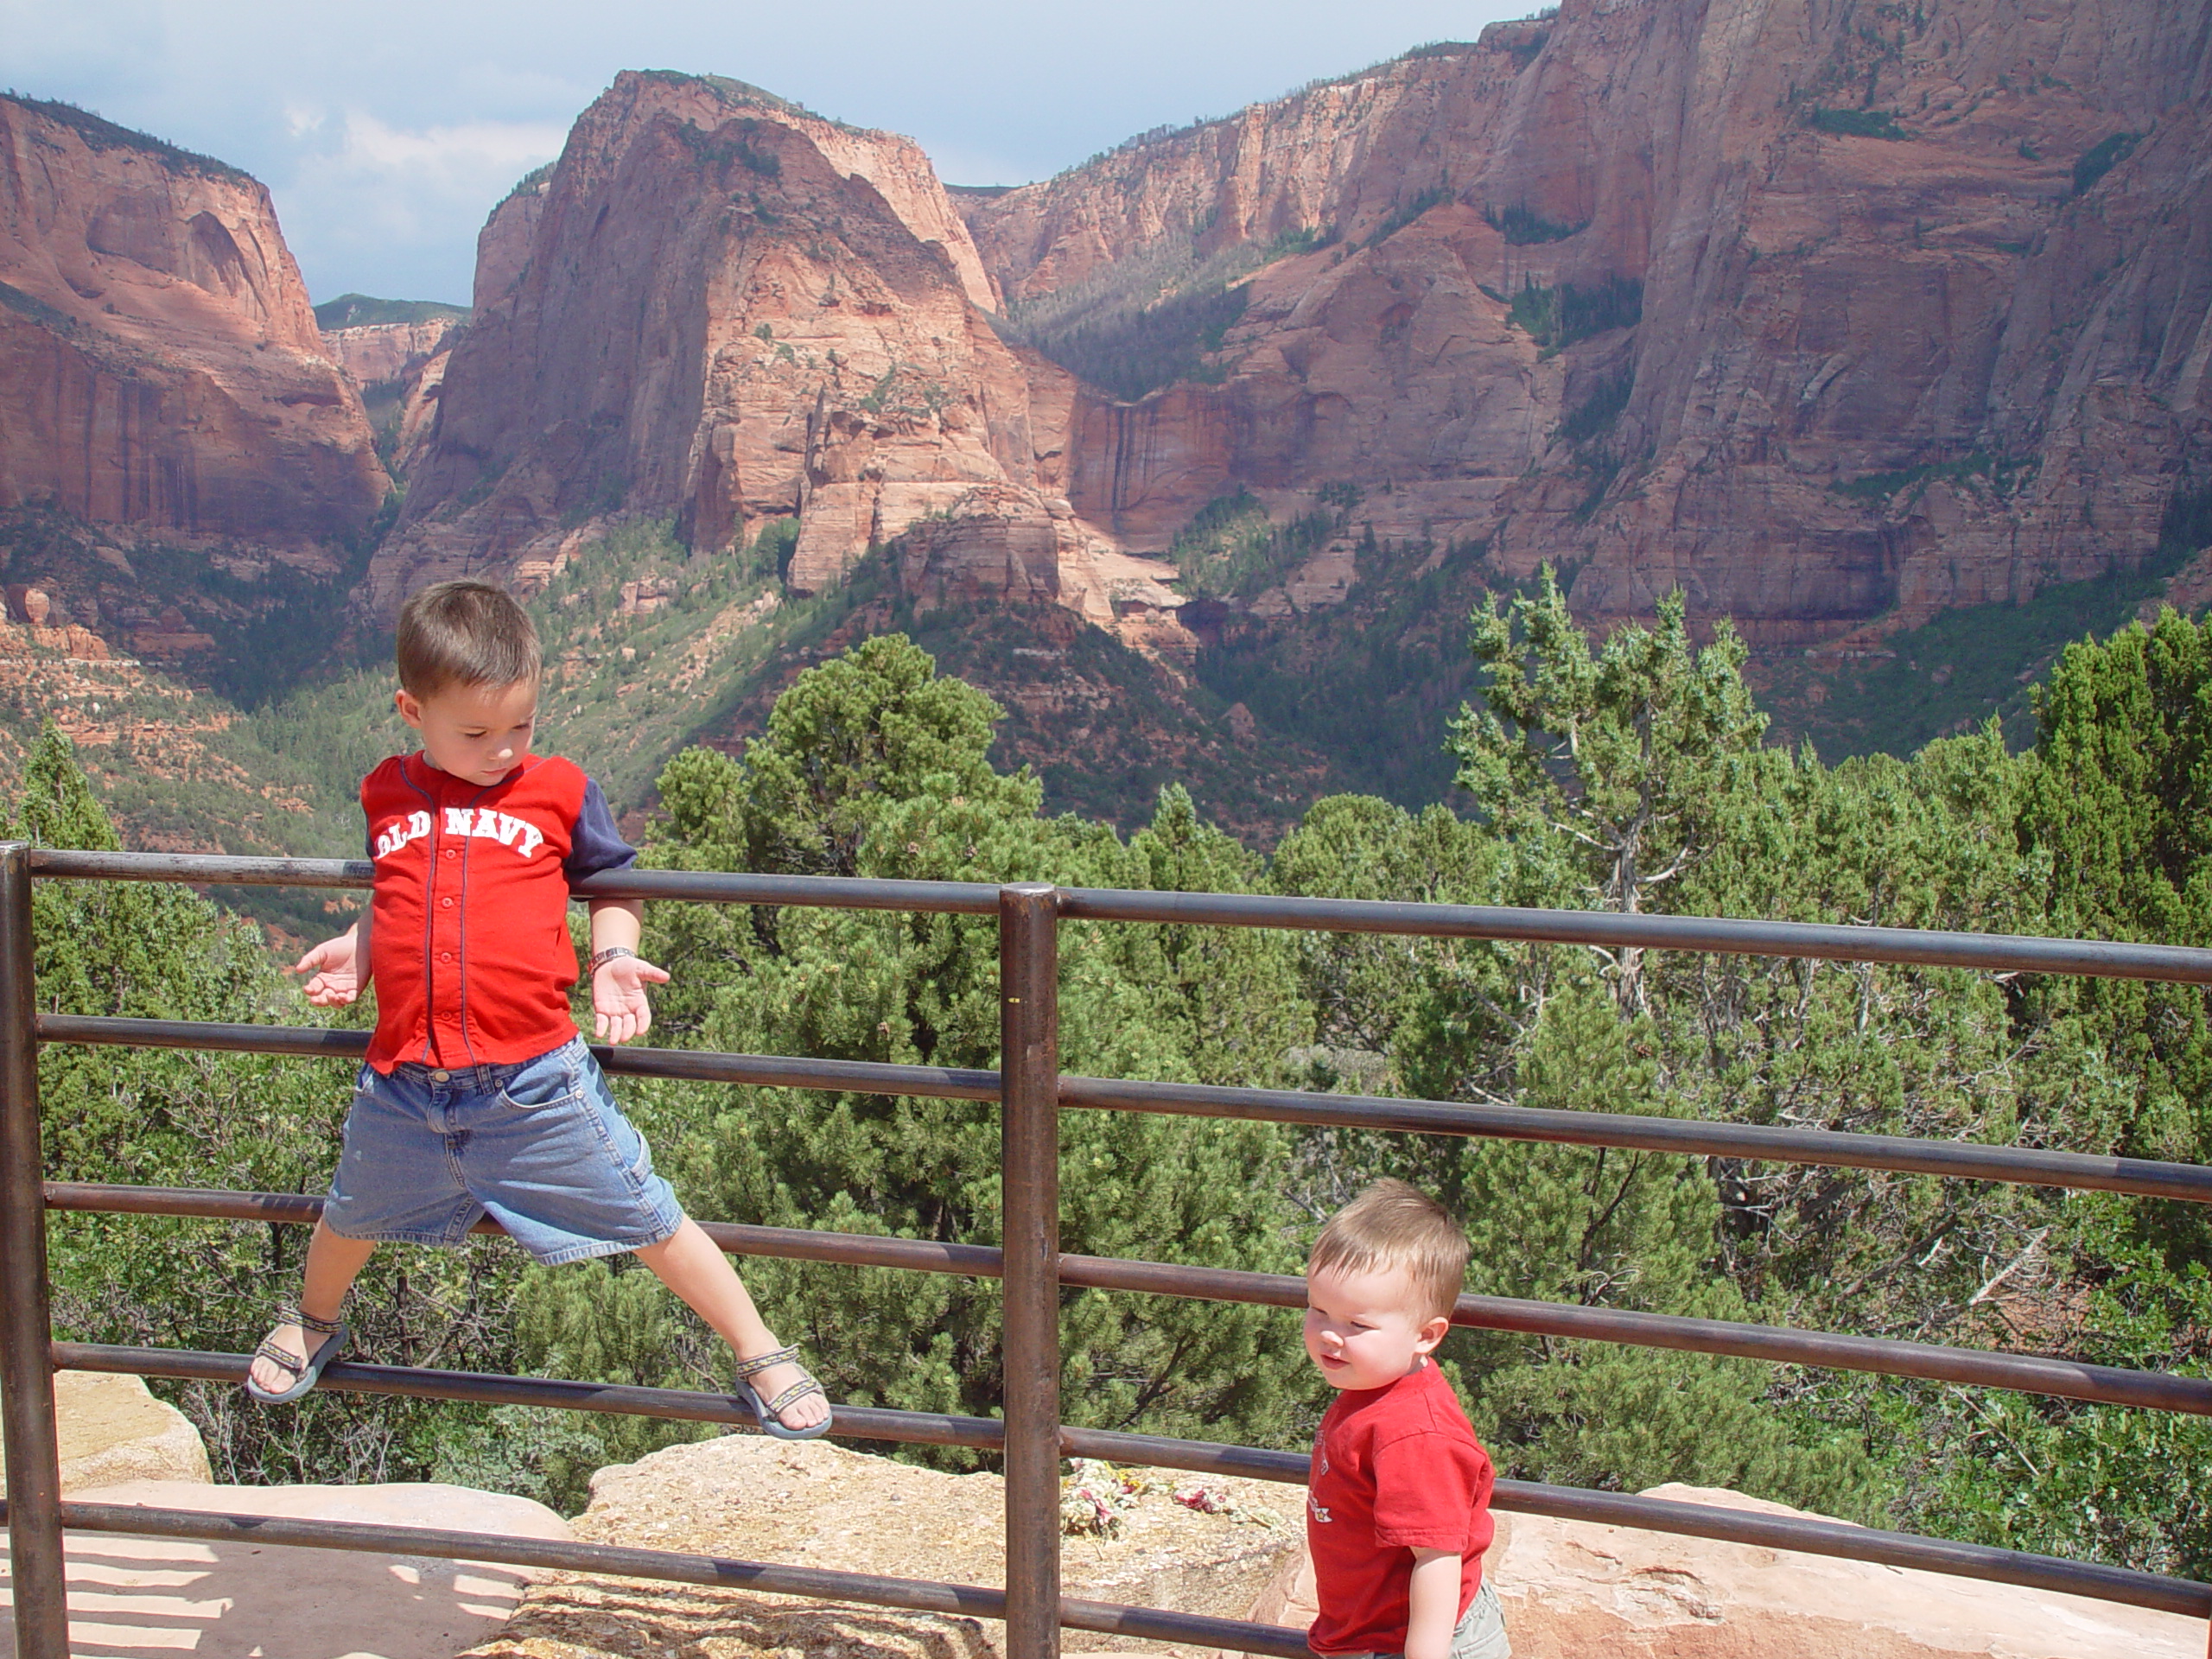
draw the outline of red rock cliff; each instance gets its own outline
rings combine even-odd
[[[550,177],[501,205],[481,239],[476,313],[451,349],[429,449],[411,469],[408,518],[372,568],[366,601],[385,607],[422,580],[485,563],[528,582],[571,550],[588,521],[617,511],[677,515],[697,547],[723,550],[771,518],[797,514],[802,525],[790,578],[803,591],[835,581],[861,554],[920,521],[977,520],[973,559],[940,537],[933,569],[942,593],[963,592],[963,569],[994,592],[1006,583],[1007,525],[1074,560],[1088,559],[1091,539],[1065,505],[1066,433],[1076,400],[1072,376],[1002,344],[984,311],[995,296],[971,240],[924,156],[908,140],[830,123],[734,81],[658,73],[625,73],[579,120]],[[1036,578],[1056,591],[1050,558]]]
[[[0,97],[0,507],[48,499],[89,519],[296,547],[359,531],[388,487],[357,392],[324,354],[305,291],[262,185],[221,163],[189,155],[63,106]]]
[[[1183,133],[1136,144],[1052,181],[963,202],[987,269],[1009,298],[1033,298],[1182,245],[1198,256],[1303,229],[1336,240],[1262,270],[1209,385],[1179,385],[1130,406],[1081,397],[1071,432],[1070,493],[1078,513],[1156,545],[1211,497],[1243,485],[1288,509],[1333,480],[1357,483],[1381,534],[1484,538],[1515,574],[1546,558],[1578,564],[1574,602],[1594,617],[1643,613],[1678,582],[1701,613],[1732,612],[1756,639],[1812,641],[1884,614],[1901,620],[2139,563],[2152,549],[2179,471],[2212,446],[2212,7],[2203,0],[1568,0],[1553,19],[1506,26]]]

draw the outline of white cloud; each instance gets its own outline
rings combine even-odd
[[[526,171],[556,155],[566,137],[565,124],[480,122],[413,130],[389,125],[373,116],[357,112],[347,115],[340,156],[348,167],[357,171],[403,173],[411,176],[474,177],[487,173]]]
[[[467,301],[450,250],[472,247],[486,211],[525,172],[556,156],[566,136],[565,126],[555,123],[475,121],[421,128],[398,126],[361,111],[349,111],[340,118],[305,120],[296,108],[287,120],[300,150],[288,179],[274,191],[288,235],[317,301],[347,289],[393,297],[431,297]],[[435,266],[423,257],[435,250]]]

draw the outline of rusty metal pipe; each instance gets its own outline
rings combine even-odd
[[[2191,947],[1720,918],[1240,894],[1069,889],[1061,912],[1068,919],[1274,928],[1793,957],[1961,968],[1981,972],[2031,972],[2212,983],[2212,950]]]
[[[2146,1408],[2212,1415],[2212,1379],[2126,1370],[2063,1359],[1577,1305],[1463,1294],[1450,1317],[1454,1325],[1575,1340],[1591,1340],[1941,1381]],[[1295,1276],[1107,1258],[1065,1256],[1060,1276],[1069,1285],[1295,1308],[1305,1306],[1304,1280]]]
[[[1655,1116],[1104,1078],[1063,1077],[1060,1098],[1064,1106],[1654,1151],[1663,1154],[1859,1168],[2122,1193],[2212,1204],[2212,1166],[2005,1146]]]
[[[1060,1379],[1058,1076],[1058,891],[1050,886],[1007,886],[999,893],[1002,1097],[1003,1391],[1006,1432],[1007,1643],[1009,1659],[1056,1659],[1058,1653]]]
[[[1064,889],[1061,914],[1068,918],[1192,925],[1246,926],[1783,957],[2212,983],[2212,950],[2164,945],[1730,918],[1242,894]],[[592,896],[975,914],[995,914],[999,890],[988,885],[706,872],[632,871],[593,876],[580,890]],[[366,861],[40,849],[33,855],[33,872],[45,877],[365,888],[372,874]]]
[[[325,1521],[73,1502],[64,1506],[65,1522],[75,1530],[281,1547],[336,1549],[490,1562],[726,1588],[990,1619],[1005,1618],[1006,1594],[988,1587],[757,1562],[618,1546],[360,1522]],[[1142,1639],[1274,1656],[1274,1659],[1313,1659],[1300,1633],[1280,1628],[1160,1610],[1065,1598],[1058,1605],[1058,1624]]]
[[[732,1054],[712,1051],[643,1049],[594,1046],[593,1051],[605,1070],[613,1074],[767,1087],[803,1087],[853,1092],[990,1101],[998,1098],[999,1081],[996,1072],[943,1067]],[[367,1052],[368,1033],[351,1030],[50,1014],[39,1017],[40,1040],[327,1058],[357,1062]]]
[[[6,1453],[5,1496],[16,1522],[9,1529],[9,1548],[16,1659],[69,1659],[57,1428],[55,1422],[36,1046],[30,847],[25,842],[0,843],[0,1421]]]
[[[2196,1617],[2212,1617],[2212,1585],[2137,1571],[1826,1521],[1502,1478],[1497,1483],[1491,1503],[1497,1510],[1710,1539],[2009,1583]],[[1071,1427],[1062,1433],[1066,1455],[1305,1485],[1309,1476],[1306,1455]]]
[[[2185,1580],[1821,1521],[1513,1480],[1499,1481],[1492,1502],[1501,1510],[1680,1534],[1993,1580],[2196,1616],[2212,1616],[2212,1586]],[[340,1363],[328,1368],[323,1386],[346,1392],[382,1393],[621,1413],[748,1426],[752,1414],[724,1395]],[[1064,1426],[1058,1446],[1060,1454],[1303,1485],[1308,1459],[1300,1453]],[[54,1362],[66,1368],[241,1383],[251,1357],[56,1343]],[[996,1420],[841,1408],[837,1437],[998,1449],[1003,1427]]]
[[[327,1367],[321,1387],[341,1392],[523,1406],[724,1424],[741,1428],[758,1427],[754,1414],[731,1395],[340,1361]],[[243,1386],[251,1355],[59,1342],[51,1348],[54,1363],[60,1369],[173,1378]],[[836,1437],[855,1440],[953,1446],[996,1452],[1003,1446],[1003,1426],[997,1419],[841,1406],[836,1412]]]

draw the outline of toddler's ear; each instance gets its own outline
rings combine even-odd
[[[1414,1345],[1417,1352],[1425,1355],[1433,1351],[1448,1332],[1450,1325],[1447,1318],[1440,1316],[1428,1320],[1421,1328]]]

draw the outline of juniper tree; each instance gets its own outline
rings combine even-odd
[[[1593,650],[1547,564],[1534,594],[1517,596],[1502,610],[1493,594],[1474,615],[1471,647],[1487,676],[1479,695],[1452,723],[1448,747],[1459,761],[1456,781],[1516,856],[1527,902],[1559,902],[1562,890],[1575,902],[1634,913],[1650,908],[1659,890],[1678,880],[1712,849],[1713,808],[1757,755],[1766,722],[1740,677],[1746,650],[1725,618],[1705,648],[1693,645],[1679,589],[1660,601],[1655,626],[1624,625]],[[1624,1007],[1644,1007],[1638,952],[1624,949],[1615,958],[1618,991]]]
[[[1000,775],[987,760],[997,709],[899,636],[884,636],[798,678],[741,761],[701,749],[677,757],[660,780],[664,814],[648,853],[657,864],[964,881],[1051,880],[1090,886],[1236,885],[1255,862],[1170,791],[1154,823],[1125,846],[1102,826],[1039,817],[1040,788],[1027,772]],[[796,908],[654,910],[646,950],[674,974],[662,1016],[685,1042],[728,1050],[972,1067],[996,1065],[999,1012],[995,918]],[[658,1085],[634,1096],[688,1207],[704,1217],[990,1245],[1000,1239],[998,1109],[973,1103],[778,1090],[683,1090]],[[1069,1071],[1164,1079],[1272,1080],[1305,1030],[1284,945],[1263,935],[1215,930],[1116,928],[1083,922],[1062,929],[1061,1063]],[[1282,1192],[1283,1139],[1273,1126],[1071,1111],[1062,1118],[1062,1242],[1067,1250],[1281,1270],[1295,1262]],[[1313,1392],[1290,1318],[1276,1312],[1071,1291],[1064,1301],[1065,1401],[1071,1421],[1284,1442]],[[780,1334],[805,1344],[836,1399],[907,1409],[988,1413],[1000,1399],[999,1293],[990,1281],[758,1261],[747,1278]],[[635,1302],[614,1269],[533,1275],[529,1334],[543,1357],[572,1373],[711,1382],[721,1358],[693,1332],[649,1354],[623,1354],[590,1335]]]

